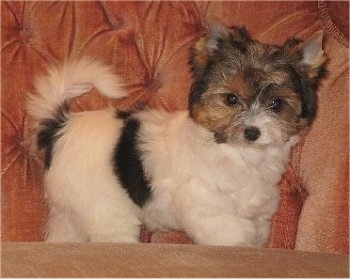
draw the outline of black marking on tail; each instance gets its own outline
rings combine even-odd
[[[140,125],[139,120],[129,116],[126,118],[124,113],[125,124],[118,143],[113,154],[113,160],[114,172],[120,180],[122,186],[127,192],[132,201],[142,208],[146,201],[150,198],[151,194],[149,179],[146,177],[141,158],[142,154],[138,147],[139,141],[138,136]],[[121,117],[119,113],[119,120]]]
[[[56,114],[54,118],[47,119],[43,119],[40,124],[42,128],[38,134],[37,143],[40,148],[46,148],[46,152],[44,161],[46,171],[51,166],[53,148],[55,143],[58,138],[58,133],[60,129],[62,129],[67,121],[67,108],[64,104],[58,108],[58,109]]]

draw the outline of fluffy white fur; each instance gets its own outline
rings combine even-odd
[[[213,134],[194,122],[189,116],[187,111],[168,113],[163,111],[147,110],[139,112],[134,116],[141,121],[142,148],[143,154],[142,161],[147,175],[151,180],[152,198],[141,208],[135,205],[121,186],[112,168],[111,157],[120,135],[123,125],[123,121],[115,117],[115,111],[111,109],[76,113],[69,113],[67,122],[54,146],[52,162],[45,175],[46,195],[50,211],[46,232],[46,240],[52,242],[65,241],[138,242],[140,225],[144,222],[150,230],[183,230],[197,243],[203,244],[245,246],[262,246],[267,240],[270,230],[270,220],[279,203],[279,190],[277,185],[284,170],[291,148],[297,141],[296,137],[284,143],[259,145],[220,144],[216,143]],[[78,61],[68,62],[61,67],[50,69],[48,76],[39,78],[36,84],[38,94],[30,96],[29,111],[38,121],[52,116],[59,105],[66,101],[85,93],[94,86],[105,96],[122,97],[127,94],[120,88],[118,78],[113,75],[110,67],[88,59]],[[265,122],[257,121],[253,123],[264,131]]]

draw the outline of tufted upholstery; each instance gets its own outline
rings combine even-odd
[[[207,32],[206,20],[215,17],[230,25],[246,25],[253,36],[265,42],[280,44],[288,37],[295,36],[305,39],[315,31],[321,29],[325,31],[325,50],[329,57],[329,76],[319,92],[319,112],[311,132],[294,150],[292,160],[281,183],[281,201],[279,209],[274,218],[271,238],[268,246],[303,250],[348,253],[348,76],[348,42],[349,34],[348,2],[311,2],[307,1],[291,2],[169,2],[23,2],[1,1],[2,20],[1,37],[2,93],[1,97],[2,163],[1,167],[2,189],[1,201],[2,217],[2,241],[41,241],[46,212],[42,188],[43,164],[43,152],[36,149],[29,118],[24,109],[26,92],[32,90],[32,78],[50,64],[58,62],[71,55],[90,55],[104,60],[115,65],[115,70],[124,78],[130,97],[117,101],[108,100],[98,95],[96,91],[75,101],[73,107],[77,111],[101,108],[111,105],[123,109],[147,105],[172,111],[186,108],[191,77],[187,63],[189,47],[201,36]],[[143,242],[164,242],[189,243],[189,239],[179,232],[162,233],[156,232],[152,234],[144,230],[141,235]]]

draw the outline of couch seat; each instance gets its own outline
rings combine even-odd
[[[121,244],[99,243],[50,244],[29,242],[23,243],[8,242],[10,243],[2,243],[2,277],[310,277],[349,277],[349,256],[331,254],[277,249],[220,247],[182,244]]]

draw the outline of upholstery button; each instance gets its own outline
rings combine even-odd
[[[31,144],[30,140],[26,139],[24,139],[19,142],[19,146],[23,149],[28,151],[29,149],[30,151]]]
[[[145,86],[150,93],[154,93],[158,91],[161,88],[161,84],[159,80],[154,78],[151,78],[145,81]]]
[[[20,29],[18,32],[18,36],[19,36],[21,42],[28,42],[31,36],[28,30],[24,29]]]
[[[116,17],[110,20],[111,25],[112,23],[113,29],[117,30],[121,29],[125,27],[125,20],[121,17]]]
[[[193,27],[194,31],[196,34],[200,34],[201,36],[206,34],[208,31],[206,27],[204,26],[199,22],[198,22],[194,24]]]
[[[129,28],[125,29],[127,30],[123,30],[123,32],[119,32],[119,38],[120,42],[125,43],[123,44],[128,44],[130,45],[135,44],[135,34],[133,29]]]

